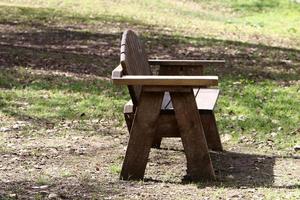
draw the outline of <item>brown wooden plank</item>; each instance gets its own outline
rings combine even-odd
[[[134,108],[132,100],[129,100],[124,106],[123,111],[124,115],[126,113],[133,113],[133,108]]]
[[[156,135],[152,143],[152,146],[150,147],[155,148],[160,148],[160,146],[162,141],[162,137]]]
[[[195,66],[224,66],[225,62],[225,60],[165,60],[153,59],[149,59],[148,61],[150,65],[155,65],[168,66],[170,65],[175,66],[179,65],[180,66],[188,66],[186,67]]]
[[[124,160],[120,178],[125,180],[132,179],[136,180],[139,179],[143,179],[147,162],[147,161],[152,143],[155,136],[155,131],[157,126],[157,122],[163,97],[163,93],[156,92],[154,93],[146,92],[142,92],[139,103],[137,108],[132,126],[130,133],[130,136],[125,158]]]
[[[167,66],[160,66],[159,71],[159,75],[191,75],[189,76],[202,75],[203,73],[203,67],[201,66],[190,66],[186,67],[169,65]]]
[[[168,92],[166,92],[164,96],[163,102],[162,105],[162,109],[169,110],[173,110],[173,105],[171,99],[170,93]],[[194,88],[193,91],[195,97],[196,97],[200,89],[199,88],[197,89]],[[198,108],[198,105],[197,106]]]
[[[112,72],[112,79],[117,78],[121,78],[123,74],[123,70],[121,65],[118,65]]]
[[[142,85],[163,86],[196,86],[194,87],[203,86],[217,86],[218,84],[218,77],[216,76],[157,76],[151,75],[153,76],[137,75],[134,76],[128,75],[124,76],[121,77],[123,78],[118,78],[112,79],[115,84],[124,85]]]
[[[194,93],[194,94],[196,97],[197,106],[198,110],[213,110],[217,101],[219,93],[219,89],[206,89],[201,88],[198,92],[198,89],[193,89]],[[171,98],[169,92],[165,92],[161,108],[163,110],[173,110],[173,106],[171,100]],[[131,100],[124,105],[124,113],[132,113],[133,111],[133,104]],[[177,92],[181,90],[180,89],[180,88],[176,90],[173,90],[173,92]],[[147,91],[158,91],[153,89],[148,90],[147,88]],[[185,89],[180,91],[188,91],[187,90],[187,88],[183,88]]]
[[[152,74],[145,49],[143,45],[138,38],[138,37],[133,31],[129,30],[128,30],[123,33],[121,43],[121,56],[120,61],[123,69],[123,73],[126,75],[150,75]],[[141,86],[139,85],[133,85],[135,86],[130,85],[128,87],[131,98],[134,104],[137,105],[141,92]]]
[[[206,138],[209,149],[216,151],[223,151],[223,148],[221,142],[220,137],[217,126],[215,118],[213,111],[202,111],[201,113],[200,111],[201,120]]]
[[[163,92],[168,91],[179,92],[186,91],[186,92],[190,91],[191,86],[147,86],[149,87],[145,88],[145,91],[150,92]]]
[[[128,131],[130,134],[130,132],[132,125],[134,117],[134,113],[124,113],[124,116]]]
[[[216,122],[215,117],[213,111],[201,110],[199,112],[201,119],[202,124],[206,139],[207,144],[209,149],[216,151],[222,151],[223,149],[218,131]],[[180,137],[180,132],[179,134],[178,125],[174,114],[173,112],[171,113],[160,113],[157,124],[158,123],[155,135],[156,138],[171,137]],[[133,120],[134,113],[126,113],[125,116],[126,122],[129,129],[129,131]],[[157,147],[158,149],[159,145],[152,145],[152,147]],[[158,138],[154,143],[158,144]],[[132,121],[128,121],[128,119],[130,120]]]
[[[200,89],[193,89],[194,94],[196,101],[198,110],[214,110],[219,94],[219,89],[207,89],[202,88]],[[166,92],[164,96],[163,102],[162,105],[162,109],[172,110],[173,108],[172,101],[171,103],[171,98],[169,92]]]
[[[189,177],[193,180],[210,180],[215,178],[215,176],[210,157],[200,117],[194,97],[192,90],[188,93],[182,92],[170,92],[175,112],[175,117],[176,117],[182,140],[187,160],[187,173]]]

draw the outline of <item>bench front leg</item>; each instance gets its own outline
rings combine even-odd
[[[148,158],[150,151],[151,146],[154,139],[157,125],[157,120],[159,116],[160,111],[163,98],[164,92],[146,92],[142,91],[139,102],[139,105],[137,106],[132,126],[130,130],[130,136],[128,145],[126,153],[121,172],[120,178],[124,180],[138,180],[143,179]]]

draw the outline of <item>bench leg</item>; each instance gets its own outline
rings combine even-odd
[[[201,121],[199,112],[198,111],[193,92],[172,92],[171,95],[173,106],[175,111],[175,115],[178,125],[181,136],[184,149],[186,155],[187,163],[187,175],[193,180],[210,180],[215,179],[215,175],[213,167],[211,161]]]
[[[126,121],[127,128],[129,132],[130,134],[130,132],[132,125],[134,117],[134,114],[132,113],[124,113],[125,123]]]
[[[200,111],[200,114],[201,120],[206,138],[207,144],[208,144],[208,148],[215,151],[223,151],[223,148],[221,143],[220,136],[218,132],[217,126],[214,113],[212,112],[214,111]]]
[[[143,179],[148,158],[150,151],[151,146],[155,136],[155,132],[157,124],[157,120],[159,115],[164,92],[142,92],[139,103],[134,118],[132,126],[130,130],[130,134],[129,141],[126,153],[121,172],[120,179],[127,180],[136,180]]]
[[[158,137],[160,136],[156,137],[155,137],[152,143],[152,148],[156,148],[159,149],[161,144],[162,138],[163,137]]]
[[[124,113],[125,123],[126,121],[127,128],[130,134],[130,132],[132,126],[134,115],[133,113]],[[152,148],[156,148],[159,149],[161,144],[162,138],[161,136],[156,136],[153,141],[152,146]]]

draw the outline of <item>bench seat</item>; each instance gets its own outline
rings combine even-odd
[[[217,101],[219,94],[219,89],[215,89],[197,88],[198,89],[194,89],[195,101],[196,99],[198,110],[200,110],[213,111]],[[173,107],[170,96],[169,92],[165,92],[161,108],[162,112],[173,112]],[[124,106],[124,114],[128,113],[132,113],[134,108],[131,100],[129,100]]]

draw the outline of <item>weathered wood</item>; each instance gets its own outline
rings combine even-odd
[[[132,113],[124,113],[124,116],[128,131],[130,134],[130,132],[134,118],[134,112]]]
[[[212,111],[214,108],[218,98],[219,93],[219,89],[210,89],[203,88],[199,89],[193,89],[194,94],[196,101],[198,110],[208,110]],[[168,110],[173,110],[173,106],[171,100],[171,98],[169,92],[165,92],[161,108],[163,111]],[[131,100],[124,105],[124,113],[132,113],[134,108],[134,106]],[[170,91],[172,92],[180,92],[180,89],[181,89],[181,92],[184,91],[186,92],[190,90],[190,88],[180,88],[181,87],[178,88]],[[145,90],[148,91],[154,91],[156,92],[160,90],[150,89]],[[168,91],[170,90],[161,90],[164,91]]]
[[[187,161],[187,173],[189,178],[193,180],[210,180],[215,179],[215,176],[208,149],[200,117],[194,97],[192,90],[189,93],[171,92],[171,96],[175,112],[175,116],[177,121],[181,136]]]
[[[189,66],[224,66],[225,62],[225,60],[165,60],[153,59],[149,59],[148,61],[150,65],[155,65],[168,66],[170,65],[175,66],[177,65],[190,67]]]
[[[113,79],[113,83],[121,85],[150,85],[155,86],[153,85],[160,86],[212,86],[217,86],[218,84],[218,77],[216,76],[157,76],[151,75],[153,76],[141,75],[126,75],[121,78],[117,78]]]
[[[223,150],[215,119],[215,117],[213,111],[203,110],[199,110],[199,112],[202,124],[206,139],[207,144],[209,149],[216,151],[223,151]],[[178,129],[178,125],[175,117],[174,112],[161,112],[158,119],[157,123],[156,136],[155,138],[174,137],[180,137],[180,133]],[[125,116],[126,121],[128,129],[130,130],[133,119],[134,113],[126,113]],[[159,139],[156,139],[155,145],[151,146],[159,149],[158,143]],[[127,121],[130,120],[132,121]]]
[[[186,91],[190,91],[190,88],[192,87],[188,86],[148,86],[146,90],[145,88],[145,91],[152,92],[161,92],[170,91],[177,92],[185,90]]]
[[[201,66],[190,66],[186,67],[169,65],[167,66],[160,66],[159,71],[159,75],[178,75],[185,76],[190,75],[188,76],[202,75],[203,73],[203,67]]]
[[[220,135],[219,135],[217,126],[215,118],[213,111],[205,110],[206,111],[202,111],[200,115],[201,116],[201,120],[203,127],[206,139],[208,146],[209,149],[216,151],[223,151],[223,148],[221,142]]]
[[[118,65],[112,72],[112,79],[119,78],[121,78],[123,74],[123,70],[121,65]]]
[[[193,89],[194,95],[197,105],[197,109],[200,110],[213,110],[217,101],[219,93],[219,89],[207,89],[201,88],[199,89]],[[173,108],[172,102],[169,93],[166,92],[164,96],[163,105],[167,105],[165,107],[161,107],[167,110],[172,110]]]
[[[151,146],[155,136],[155,131],[157,126],[157,122],[163,97],[163,93],[158,93],[142,92],[136,111],[133,123],[130,132],[130,136],[125,158],[123,164],[120,178],[126,180],[133,179],[131,180],[143,179],[148,158]]]
[[[145,49],[143,45],[140,41],[137,36],[133,31],[129,30],[128,30],[123,33],[123,34],[121,42],[121,57],[120,61],[123,69],[123,73],[129,75],[150,75],[152,74]],[[136,84],[133,86],[129,84],[128,88],[131,96],[132,101],[136,104],[138,103],[139,97],[141,93],[141,84]]]
[[[129,113],[133,113],[134,107],[132,100],[130,100],[124,105],[123,112],[124,114]]]
[[[155,148],[160,148],[161,143],[162,141],[162,137],[159,137],[155,136],[154,141],[153,139],[152,146],[150,147]]]

